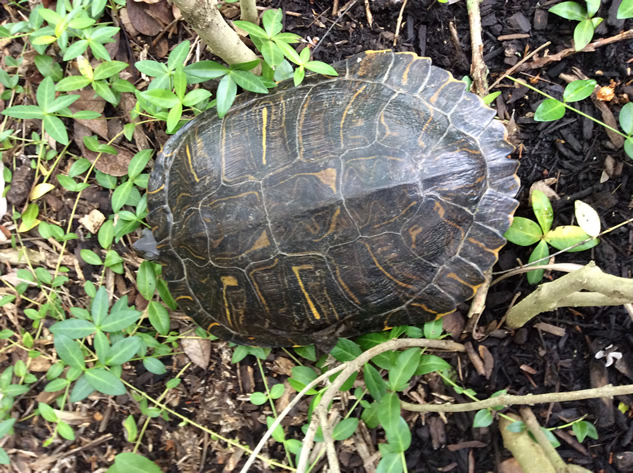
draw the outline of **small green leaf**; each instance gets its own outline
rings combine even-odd
[[[565,113],[565,107],[563,103],[555,99],[545,99],[537,108],[534,115],[534,120],[543,122],[554,121],[559,119],[563,117]]]
[[[96,329],[95,325],[91,322],[87,320],[75,319],[67,319],[62,321],[57,322],[50,327],[50,331],[55,335],[64,335],[72,339],[78,339],[86,337],[93,334]]]
[[[602,0],[586,0],[587,8],[587,16],[591,18],[592,17],[597,13],[600,7],[601,1]]]
[[[487,427],[491,425],[493,421],[493,417],[491,413],[488,409],[481,409],[475,415],[473,423],[473,427],[480,428]]]
[[[424,338],[435,340],[437,340],[441,338],[443,331],[443,323],[441,319],[438,319],[433,321],[425,323],[423,327],[424,333]]]
[[[169,71],[166,65],[152,60],[142,60],[134,63],[134,66],[142,73],[147,75],[151,77],[157,77],[165,74],[169,72]]]
[[[536,261],[542,260],[537,264],[542,265],[549,263],[548,261],[543,259],[549,257],[549,248],[545,240],[541,240],[529,256],[528,263],[532,263]],[[527,273],[527,277],[528,283],[533,285],[537,284],[542,280],[544,273],[543,268],[538,270],[532,270]]]
[[[317,373],[311,368],[306,366],[297,366],[292,368],[292,377],[288,379],[289,382],[293,388],[299,392],[318,377]],[[316,390],[312,389],[307,393],[310,395],[316,394]]]
[[[557,15],[569,20],[580,21],[587,18],[587,12],[585,7],[573,1],[566,1],[556,5],[549,9],[549,12]]]
[[[504,236],[508,241],[521,246],[529,246],[540,240],[543,234],[539,225],[534,221],[521,217],[514,217],[511,227],[506,232]]]
[[[67,440],[74,441],[75,439],[75,435],[74,431],[70,425],[65,422],[60,420],[57,424],[57,428],[59,435],[63,438]]]
[[[389,388],[393,391],[400,391],[406,388],[409,381],[418,367],[421,353],[420,348],[410,348],[400,353],[399,353],[397,361],[394,367],[389,372]]]
[[[154,89],[143,92],[141,95],[151,103],[155,105],[164,109],[170,109],[180,103],[180,99],[173,93],[167,90],[163,89]]]
[[[115,332],[123,330],[127,328],[138,321],[141,315],[141,312],[131,309],[122,309],[117,311],[113,311],[103,322],[98,328],[99,328],[105,332]]]
[[[191,107],[211,97],[211,93],[204,89],[196,89],[187,93],[183,99],[182,104],[187,107]]]
[[[391,450],[397,452],[404,452],[409,448],[412,439],[411,434],[411,429],[403,417],[399,417],[397,424],[392,428],[385,428],[386,436]]]
[[[507,430],[514,433],[519,433],[525,430],[526,427],[524,422],[522,421],[515,421],[510,424],[506,427],[506,431]]]
[[[531,199],[531,203],[533,211],[542,230],[543,234],[547,233],[551,228],[554,215],[550,200],[542,191],[536,189],[532,192]]]
[[[265,30],[254,24],[247,21],[237,20],[232,23],[236,26],[241,29],[253,37],[258,37],[264,39],[270,38],[269,37]]]
[[[366,363],[363,368],[363,374],[365,383],[371,395],[376,401],[380,401],[387,392],[387,386],[384,380],[376,368],[374,368],[372,364]]]
[[[318,61],[310,61],[305,64],[305,68],[313,72],[320,74],[331,76],[338,76],[337,71],[333,67],[328,64]]]
[[[83,260],[87,263],[93,265],[102,265],[103,263],[100,257],[95,253],[92,250],[84,249],[80,251],[80,255]]]
[[[377,401],[372,403],[364,409],[361,415],[361,418],[368,428],[372,429],[377,427],[379,424],[378,414],[380,407]]]
[[[617,19],[624,19],[633,18],[633,1],[629,0],[623,0],[618,9],[617,14]]]
[[[282,31],[283,27],[282,22],[283,15],[281,9],[268,9],[263,13],[262,18],[262,23],[265,30],[269,37],[273,37]]]
[[[159,334],[163,335],[167,335],[169,333],[170,325],[170,319],[169,314],[165,307],[159,302],[155,301],[149,302],[147,310],[149,319],[151,324],[156,330]]]
[[[163,362],[155,358],[150,357],[143,359],[143,366],[150,372],[154,374],[159,375],[166,374],[167,370]]]
[[[121,365],[127,362],[135,356],[141,345],[141,340],[137,337],[133,336],[131,337],[127,337],[119,340],[110,347],[109,352],[104,361],[104,364],[111,366]]]
[[[40,84],[37,89],[36,95],[37,99],[37,104],[44,112],[48,112],[49,108],[52,104],[55,98],[55,83],[51,77],[46,77]]]
[[[619,118],[619,122],[620,126],[624,132],[628,135],[633,135],[633,102],[628,102],[630,103],[625,104],[620,111]],[[633,0],[631,3],[633,4]]]
[[[588,239],[590,237],[581,227],[569,225],[571,226],[560,226],[549,232],[545,235],[545,239],[550,245],[559,250],[566,250],[570,252],[577,252],[586,250],[594,247],[599,244],[599,240],[594,238],[586,243],[571,249],[567,250],[570,247]]]
[[[403,471],[402,461],[400,453],[391,452],[383,454],[379,463],[376,469],[376,473],[402,473]]]
[[[125,430],[126,436],[126,440],[129,442],[133,442],[136,440],[138,433],[136,422],[133,415],[129,415],[122,424]]]
[[[183,41],[174,48],[170,53],[168,57],[168,63],[167,65],[169,70],[176,70],[177,66],[184,65],[188,55],[190,46],[190,41]]]
[[[53,408],[47,404],[40,402],[38,404],[38,410],[40,414],[46,421],[54,423],[58,422],[59,418],[57,414]]]
[[[630,137],[625,140],[624,147],[626,153],[629,157],[629,158],[633,159],[633,138],[631,137]]]
[[[356,418],[352,418],[350,417],[339,422],[334,428],[332,434],[332,438],[337,441],[341,441],[346,439],[352,436],[357,429],[359,420]]]
[[[264,404],[268,401],[268,397],[264,393],[260,392],[255,392],[250,394],[250,402],[255,405],[259,406]]]
[[[137,286],[139,291],[144,298],[149,301],[152,300],[156,289],[156,277],[153,263],[144,260],[137,273]]]
[[[362,354],[362,350],[357,344],[350,340],[345,338],[340,338],[335,346],[330,353],[330,355],[340,362],[344,362],[353,360]]]
[[[122,395],[126,393],[126,389],[120,379],[110,372],[102,368],[93,368],[86,371],[85,374],[86,379],[90,386],[101,393],[108,395]]]
[[[60,359],[70,366],[81,370],[85,370],[85,362],[82,351],[79,345],[79,343],[62,334],[54,336],[54,345]]]
[[[444,371],[451,368],[450,364],[441,358],[435,355],[422,355],[420,359],[419,365],[414,373],[417,375],[423,375],[437,371],[439,372]]]
[[[596,429],[594,425],[586,421],[580,421],[572,424],[572,429],[574,433],[577,438],[578,442],[582,443],[587,436],[593,439],[598,439],[598,434]]]
[[[384,395],[382,399],[379,403],[380,407],[378,413],[378,418],[381,424],[386,431],[397,429],[399,422],[401,409],[400,405],[400,401],[396,393],[391,392]]]
[[[597,84],[595,80],[590,79],[588,80],[577,80],[572,82],[567,85],[564,91],[563,95],[563,99],[566,103],[579,101],[591,96]]]
[[[577,24],[574,30],[574,44],[576,51],[582,50],[591,40],[593,36],[595,27],[591,19],[586,19]]]
[[[270,398],[272,399],[276,399],[280,398],[283,394],[285,390],[285,388],[284,384],[280,383],[275,385],[270,389]]]
[[[228,68],[214,61],[199,61],[199,62],[186,66],[184,70],[187,75],[204,80],[210,80],[219,78],[225,75],[229,72]]]
[[[82,88],[90,84],[91,80],[80,75],[75,76],[70,76],[66,77],[57,83],[56,90],[64,92],[77,90]]]
[[[94,70],[94,80],[104,80],[116,75],[128,66],[128,64],[124,62],[118,61],[109,61],[100,63]]]
[[[13,118],[26,119],[44,119],[44,113],[42,109],[38,106],[34,105],[16,105],[18,106],[13,106],[1,112],[3,115],[8,116]]]
[[[237,85],[230,75],[225,75],[220,81],[216,94],[217,103],[216,107],[219,118],[223,118],[230,108],[235,99],[237,91]]]
[[[268,93],[268,89],[263,83],[261,78],[248,71],[235,70],[230,73],[231,77],[239,86],[248,91],[265,94]]]
[[[125,452],[116,455],[114,465],[109,470],[115,470],[109,473],[162,473],[160,467],[150,460],[142,455],[130,452]]]

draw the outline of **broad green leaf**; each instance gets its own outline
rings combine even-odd
[[[159,302],[155,301],[149,302],[147,310],[149,319],[151,324],[156,330],[159,334],[163,335],[167,335],[169,333],[170,325],[170,319],[169,314],[165,307]]]
[[[260,77],[257,76],[250,72],[246,71],[235,70],[231,72],[231,77],[239,86],[248,91],[258,93],[266,94],[268,90],[264,85]]]
[[[118,61],[110,61],[108,62],[103,62],[96,67],[94,71],[94,80],[104,80],[116,75],[128,66],[128,64],[124,62]]]
[[[403,469],[401,455],[398,453],[393,453],[389,453],[383,454],[381,459],[375,471],[377,473],[402,473]]]
[[[0,423],[0,438],[1,438],[8,434],[11,430],[13,426],[17,419],[15,418],[10,418],[1,422]]]
[[[392,391],[400,391],[406,388],[406,386],[418,367],[421,353],[421,349],[413,347],[399,353],[397,361],[394,367],[389,372],[389,386]]]
[[[107,473],[162,473],[162,470],[153,462],[147,458],[139,454],[127,452],[116,455],[114,465],[109,469]]]
[[[320,74],[331,76],[338,76],[338,74],[334,68],[328,64],[318,61],[310,61],[305,64],[305,68],[313,72]]]
[[[628,135],[633,135],[633,102],[628,102],[630,103],[625,104],[620,111],[619,118],[619,122],[620,126],[624,132]],[[633,0],[631,2],[633,5]]]
[[[161,75],[167,74],[169,71],[166,65],[152,60],[142,60],[134,63],[134,66],[142,73],[147,75],[151,77],[157,77]]]
[[[357,429],[359,420],[356,418],[352,418],[350,417],[339,422],[334,428],[332,434],[333,439],[337,441],[341,441],[346,439],[352,436]]]
[[[72,115],[73,118],[79,120],[93,120],[102,116],[98,113],[93,111],[83,110],[84,111],[79,111]]]
[[[522,421],[515,421],[510,424],[506,427],[506,431],[507,430],[514,433],[519,433],[525,430],[526,427],[524,422]]]
[[[124,329],[137,322],[141,316],[141,312],[131,309],[122,309],[117,311],[113,310],[111,314],[107,317],[99,327],[99,328],[105,332],[116,332]]]
[[[57,91],[62,91],[62,92],[78,90],[90,84],[91,80],[80,75],[76,76],[70,76],[66,77],[57,83],[56,88]]]
[[[258,43],[258,47],[266,63],[273,67],[278,66],[284,62],[284,54],[282,50],[277,46],[275,42],[267,40],[260,40]]]
[[[93,347],[96,353],[99,360],[103,363],[107,356],[110,351],[110,342],[108,338],[103,331],[97,330],[94,337],[93,342]]]
[[[574,1],[566,1],[556,5],[549,9],[549,12],[557,15],[569,20],[580,21],[587,18],[587,12],[584,6]]]
[[[56,12],[50,9],[45,8],[37,9],[37,13],[45,20],[50,24],[54,26],[62,22],[62,17]]]
[[[68,175],[73,178],[78,176],[82,174],[86,171],[91,167],[91,162],[85,158],[81,158],[74,162],[69,171]]]
[[[39,413],[46,421],[50,422],[55,423],[59,421],[59,417],[53,408],[46,403],[38,402],[38,409]]]
[[[618,9],[617,14],[617,19],[624,19],[633,18],[633,0],[623,0]]]
[[[596,429],[594,425],[586,421],[580,421],[572,424],[572,429],[578,441],[578,442],[582,443],[587,436],[593,439],[598,439],[598,434]]]
[[[54,336],[54,345],[60,359],[70,366],[81,370],[85,370],[85,362],[82,351],[79,345],[79,343],[62,334]]]
[[[144,260],[137,273],[137,286],[139,291],[144,298],[149,301],[153,298],[156,288],[156,277],[153,263]]]
[[[273,439],[279,443],[283,443],[285,439],[285,435],[283,430],[282,425],[278,425],[274,430],[272,434]],[[266,420],[267,424],[267,428],[268,426],[269,430],[275,420],[270,416],[267,416]]]
[[[385,394],[379,403],[380,407],[378,412],[378,416],[380,423],[386,431],[397,429],[399,422],[401,409],[400,406],[400,401],[396,393],[390,392]]]
[[[551,99],[547,98],[537,108],[534,115],[534,120],[542,122],[554,121],[559,119],[563,117],[565,113],[565,107],[563,103],[555,99]]]
[[[177,67],[173,75],[174,92],[179,99],[182,99],[186,93],[187,81],[182,65]]]
[[[118,213],[121,209],[127,202],[133,190],[134,186],[132,181],[128,180],[117,187],[114,191],[112,195],[112,208],[114,213]]]
[[[1,112],[4,115],[15,118],[24,119],[44,119],[44,113],[40,107],[35,105],[16,105],[18,106],[13,106]]]
[[[90,386],[102,394],[111,395],[122,395],[126,393],[126,389],[120,379],[110,372],[102,368],[91,368],[85,372],[86,379]]]
[[[179,44],[169,53],[168,60],[168,70],[176,70],[177,66],[184,65],[186,59],[189,52],[190,45],[190,41],[184,41]]]
[[[572,82],[567,85],[564,91],[563,96],[563,100],[568,103],[583,100],[588,97],[592,94],[597,84],[595,80],[590,79],[588,80],[577,80]]]
[[[366,363],[363,368],[363,374],[365,383],[371,395],[376,401],[380,401],[387,392],[387,386],[384,380],[376,368],[374,368],[370,363]]]
[[[397,452],[405,452],[409,447],[411,443],[411,429],[405,420],[400,416],[396,425],[389,429],[385,428],[386,436],[391,450]]]
[[[211,93],[204,89],[196,89],[187,93],[183,99],[182,105],[189,107],[193,106],[211,97]]]
[[[172,133],[174,132],[182,116],[182,105],[183,104],[179,103],[170,109],[166,122],[167,132]]]
[[[289,382],[293,388],[299,392],[318,377],[317,373],[311,368],[306,366],[297,366],[292,368],[292,377],[288,379]],[[316,390],[312,389],[307,393],[310,395],[316,394]]]
[[[153,90],[149,90],[142,93],[142,96],[148,100],[152,104],[165,109],[169,109],[175,106],[180,103],[179,98],[173,93],[164,89],[155,89]]]
[[[340,338],[335,346],[330,353],[330,355],[340,362],[344,362],[353,360],[362,354],[361,348],[354,342],[348,339],[344,338]]]
[[[314,362],[317,360],[316,353],[316,349],[314,345],[306,345],[308,346],[295,347],[294,350],[296,354],[310,361]]]
[[[440,319],[425,323],[423,327],[424,333],[424,338],[435,340],[440,339],[443,332],[443,323],[441,319]]]
[[[79,95],[72,94],[70,95],[62,95],[55,99],[53,103],[49,108],[48,113],[54,113],[59,112],[67,108],[73,103],[79,99]]]
[[[532,192],[531,199],[531,203],[533,211],[542,230],[543,234],[547,233],[551,228],[554,215],[550,200],[542,191],[536,189]]]
[[[554,434],[549,430],[543,427],[541,427],[542,432],[543,432],[549,441],[551,445],[555,448],[558,448],[560,445],[560,443]]]
[[[134,336],[130,337],[126,337],[114,343],[110,348],[109,352],[104,361],[105,365],[112,366],[121,365],[127,362],[136,355],[141,345],[141,340],[137,337]]]
[[[576,51],[582,50],[592,39],[595,27],[591,19],[582,20],[574,29],[574,44]]]
[[[76,58],[80,55],[84,54],[88,46],[88,40],[80,40],[71,44],[64,54],[63,59],[65,61],[69,61]]]
[[[70,425],[65,422],[60,420],[57,424],[57,430],[60,436],[63,438],[67,440],[74,441],[75,439],[75,435],[74,431]]]
[[[107,315],[109,306],[109,300],[108,293],[105,287],[101,286],[97,291],[97,292],[91,303],[91,316],[93,321],[96,325],[100,325],[103,321]]]
[[[586,1],[587,9],[587,16],[589,17],[593,17],[598,11],[600,7],[601,1],[602,0],[584,0]]]
[[[229,75],[225,75],[220,81],[216,94],[217,105],[216,106],[218,117],[221,118],[228,112],[235,99],[237,91],[237,86],[234,80]]]
[[[494,419],[491,413],[488,409],[481,409],[475,415],[473,423],[473,427],[480,428],[487,427],[491,425]]]
[[[262,24],[265,30],[269,37],[273,37],[282,31],[283,27],[282,22],[283,15],[281,9],[277,8],[278,9],[269,9],[264,12],[262,16]]]
[[[49,108],[52,104],[55,98],[55,83],[51,77],[46,77],[40,84],[37,89],[36,95],[37,99],[37,104],[44,112],[48,112]]]
[[[233,22],[234,25],[247,33],[252,36],[257,37],[264,39],[268,39],[268,33],[260,27],[250,22],[241,20],[238,20]]]
[[[420,358],[419,364],[414,374],[420,375],[424,375],[436,371],[440,372],[451,368],[450,364],[441,358],[435,355],[422,355]]]
[[[252,392],[249,399],[251,403],[258,406],[264,404],[268,401],[268,397],[264,393],[260,392]]]
[[[148,357],[143,359],[143,365],[146,369],[152,373],[157,375],[161,375],[167,372],[167,370],[163,362],[158,359],[152,357]]]
[[[98,95],[108,102],[114,105],[118,105],[118,98],[112,90],[109,84],[104,80],[93,81],[92,86],[93,88]]]
[[[87,263],[93,265],[102,265],[103,263],[100,257],[95,253],[92,250],[84,249],[80,251],[80,255],[83,260]],[[59,176],[57,177],[61,177],[63,176]]]
[[[285,390],[285,388],[284,384],[280,383],[279,384],[275,384],[270,390],[270,395],[271,399],[276,399],[280,398],[283,394]]]
[[[559,226],[545,235],[545,239],[550,245],[559,250],[564,250],[585,240],[591,237],[583,230],[578,226],[573,226]],[[573,252],[577,252],[586,250],[594,247],[599,244],[599,240],[594,238],[586,243],[566,251]]]
[[[200,61],[185,67],[185,73],[188,75],[205,80],[217,79],[225,75],[229,72],[228,68],[214,61]]]
[[[529,246],[540,240],[543,234],[539,225],[535,222],[529,219],[521,217],[514,217],[511,227],[505,232],[504,236],[508,241],[521,246]]]
[[[305,70],[304,66],[299,66],[301,67],[296,68],[293,75],[293,80],[295,87],[296,87],[302,83],[305,77]]]
[[[104,249],[108,249],[112,245],[114,237],[114,225],[112,220],[107,220],[109,221],[104,222],[100,228],[98,234],[98,239],[100,246]]]
[[[376,428],[379,424],[378,414],[380,407],[379,402],[375,401],[365,408],[361,414],[361,418],[366,425],[369,429]]]
[[[536,261],[541,260],[537,265],[543,265],[548,263],[548,261],[543,259],[549,257],[549,248],[545,240],[541,240],[529,256],[528,263],[532,263]],[[527,273],[527,277],[528,283],[533,285],[538,283],[542,280],[544,273],[543,268],[538,270],[533,270]]]
[[[56,141],[61,144],[66,145],[69,143],[69,140],[66,128],[62,120],[56,116],[50,115],[45,115],[43,119],[43,126],[46,132]]]
[[[298,65],[302,64],[302,61],[299,55],[292,46],[282,41],[275,40],[275,44],[281,49],[285,56],[287,58],[294,63]]]
[[[55,335],[64,335],[72,339],[78,339],[86,337],[94,333],[96,329],[95,325],[91,322],[87,320],[75,319],[67,319],[55,323],[50,327],[50,331]]]

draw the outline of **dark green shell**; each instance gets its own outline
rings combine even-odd
[[[248,345],[271,346],[301,345],[379,330],[398,325],[423,323],[453,311],[457,304],[471,298],[495,262],[517,203],[517,162],[507,158],[514,148],[505,140],[504,126],[493,119],[495,113],[447,72],[411,53],[367,52],[334,65],[340,77],[311,76],[298,88],[285,81],[269,95],[242,94],[223,120],[213,110],[200,115],[170,139],[159,156],[149,182],[149,221],[158,245],[163,274],[178,305],[206,329],[221,338]]]

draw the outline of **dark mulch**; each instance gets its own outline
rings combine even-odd
[[[533,289],[523,277],[516,277],[494,287],[474,336],[465,337],[481,355],[487,348],[494,361],[488,377],[479,375],[465,356],[449,358],[463,387],[474,389],[482,400],[502,388],[514,394],[561,392],[584,389],[604,383],[627,384],[633,381],[631,320],[622,307],[565,309],[544,315],[512,334],[498,325],[514,294],[528,295]],[[537,124],[531,117],[542,97],[505,79],[499,89],[503,93],[496,102],[502,118],[510,123],[522,180],[518,215],[532,217],[526,200],[531,184],[550,177],[557,180],[553,186],[562,199],[555,207],[555,225],[569,224],[573,217],[573,200],[579,198],[595,207],[606,229],[632,217],[633,161],[613,145],[603,129],[586,119],[569,113],[561,121]],[[331,63],[364,50],[391,48],[426,55],[459,78],[469,74],[470,40],[465,1],[446,6],[433,1],[409,1],[403,13],[401,36],[393,47],[394,35],[402,2],[387,0],[371,1],[373,24],[369,26],[363,1],[358,1],[334,26],[330,1],[272,1],[270,6],[284,8],[286,30],[320,43],[314,59]],[[226,436],[254,446],[266,430],[262,410],[247,402],[249,392],[264,389],[257,366],[250,357],[238,365],[230,365],[230,351],[223,342],[213,345],[209,370],[194,369],[186,376],[179,397],[169,400],[175,409]],[[495,423],[488,429],[472,429],[472,412],[441,417],[435,414],[408,416],[414,436],[406,459],[411,472],[450,471],[496,471],[501,460],[508,458]],[[573,23],[548,14],[546,24],[535,21],[541,14],[532,0],[484,0],[481,8],[484,31],[484,52],[492,83],[527,53],[550,40],[549,53],[570,47]],[[584,416],[598,428],[599,440],[586,440],[581,447],[563,435],[559,451],[562,457],[596,472],[633,471],[632,421],[616,407],[621,402],[630,407],[633,399],[627,397],[609,402],[582,401],[533,407],[542,425],[550,428]],[[560,97],[565,83],[560,76],[577,69],[602,85],[615,85],[615,99],[606,105],[615,116],[631,94],[630,63],[633,56],[633,43],[626,41],[608,45],[593,53],[576,54],[542,68],[513,75],[531,83],[545,92]],[[146,445],[153,444],[153,449],[142,451],[170,471],[232,471],[245,461],[224,450],[224,443],[210,439],[203,468],[200,464],[202,435],[194,429],[158,420],[147,432]],[[592,251],[560,255],[556,260],[583,264],[593,260],[608,273],[629,278],[633,270],[633,227],[629,224],[604,236],[600,245]],[[96,421],[82,431],[84,438],[94,439],[109,432],[115,436],[106,444],[96,446],[77,457],[77,472],[105,465],[109,456],[127,446],[122,440],[120,422],[129,414],[138,412],[129,399],[119,399],[112,411],[109,423],[98,433]],[[604,2],[599,14],[607,18],[597,31],[598,37],[609,37],[633,25],[614,19],[618,0]],[[458,402],[468,402],[431,376],[417,380],[413,388],[429,401],[435,392],[451,396]],[[269,376],[279,382],[287,377],[290,361],[283,351],[273,351],[266,364]],[[510,244],[503,250],[497,270],[509,269],[528,257],[528,250]],[[365,471],[353,445],[344,444],[340,453],[343,471]],[[133,383],[153,395],[160,395],[164,383],[140,369]],[[611,344],[624,355],[619,364],[606,368],[603,359],[595,360],[595,352]],[[28,436],[44,439],[49,433],[37,429],[17,432],[23,444],[15,447],[35,451],[40,448]],[[302,439],[299,429],[308,406],[301,406],[285,424],[289,436]],[[608,156],[623,166],[603,183],[601,178]],[[584,112],[600,118],[595,106],[588,100],[578,105]],[[282,462],[284,454],[277,444],[266,453]],[[452,43],[448,24],[455,25],[460,44]],[[374,449],[382,437],[381,431],[368,434]],[[548,325],[534,326],[538,322],[563,329],[561,334],[547,332]],[[135,38],[140,44],[153,42],[151,37]],[[184,359],[177,358],[172,368],[177,371]],[[181,28],[182,40],[190,34]]]

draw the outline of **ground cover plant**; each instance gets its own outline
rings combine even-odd
[[[631,380],[630,320],[623,309],[562,310],[540,319],[538,327],[507,331],[499,324],[515,290],[532,291],[522,280],[496,289],[478,326],[467,327],[463,308],[443,321],[340,341],[328,358],[307,347],[284,351],[231,346],[213,339],[182,317],[169,317],[176,306],[160,276],[160,266],[140,258],[130,250],[145,223],[148,167],[161,144],[191,117],[212,106],[223,115],[240,89],[263,94],[283,77],[300,83],[306,72],[331,73],[328,64],[363,49],[415,50],[459,76],[469,73],[463,59],[469,33],[466,6],[414,2],[410,5],[351,4],[339,12],[317,2],[310,9],[300,2],[266,3],[260,26],[236,21],[265,59],[239,65],[214,62],[164,1],[150,7],[142,3],[97,0],[38,4],[6,2],[0,20],[0,44],[4,50],[0,72],[0,150],[2,157],[0,272],[0,341],[0,462],[11,469],[86,471],[93,469],[165,471],[173,464],[181,471],[208,469],[239,470],[269,428],[273,440],[265,445],[266,462],[274,468],[295,470],[303,461],[320,470],[334,444],[342,471],[362,471],[365,463],[383,471],[432,471],[445,466],[480,471],[494,468],[491,445],[498,441],[497,418],[511,422],[510,430],[521,431],[525,425],[510,416],[509,402],[452,414],[416,411],[413,406],[506,399],[508,395],[582,389]],[[566,202],[589,200],[608,229],[630,219],[632,119],[623,65],[632,53],[622,41],[604,45],[600,53],[580,53],[527,74],[531,51],[550,39],[560,51],[628,31],[632,2],[562,2],[555,6],[545,27],[535,19],[547,11],[527,2],[484,2],[485,54],[493,77],[521,73],[517,85],[507,81],[494,101],[520,147],[523,185],[555,175],[561,200],[548,204],[533,191],[532,203],[541,232],[534,235],[553,244],[550,227],[575,226]],[[630,398],[621,393],[614,404],[559,403],[535,412],[562,456],[593,470],[627,471],[630,453]],[[594,258],[607,272],[631,278],[630,223],[600,237],[601,245],[581,253],[559,255],[560,260],[585,263]],[[534,258],[510,245],[500,261],[501,270]],[[591,77],[563,88],[557,76],[575,66]],[[603,100],[610,115],[588,99],[597,86],[613,88],[612,100]],[[355,366],[353,362],[383,343],[399,343],[400,338],[413,345],[386,350]],[[614,135],[586,119],[563,114],[571,102],[585,116],[601,116]],[[300,458],[305,434],[319,442],[310,460]],[[526,191],[519,218],[532,218]],[[458,42],[450,42],[449,22],[456,17]],[[332,430],[316,428],[322,416],[331,416]],[[328,374],[335,361],[350,374]],[[299,390],[308,396],[288,408]],[[264,460],[255,458],[251,471],[262,469]],[[325,376],[330,388],[314,382]],[[549,94],[543,100],[531,87]],[[332,410],[316,406],[321,398]],[[262,76],[250,73],[261,66]],[[428,345],[414,345],[421,337]]]

